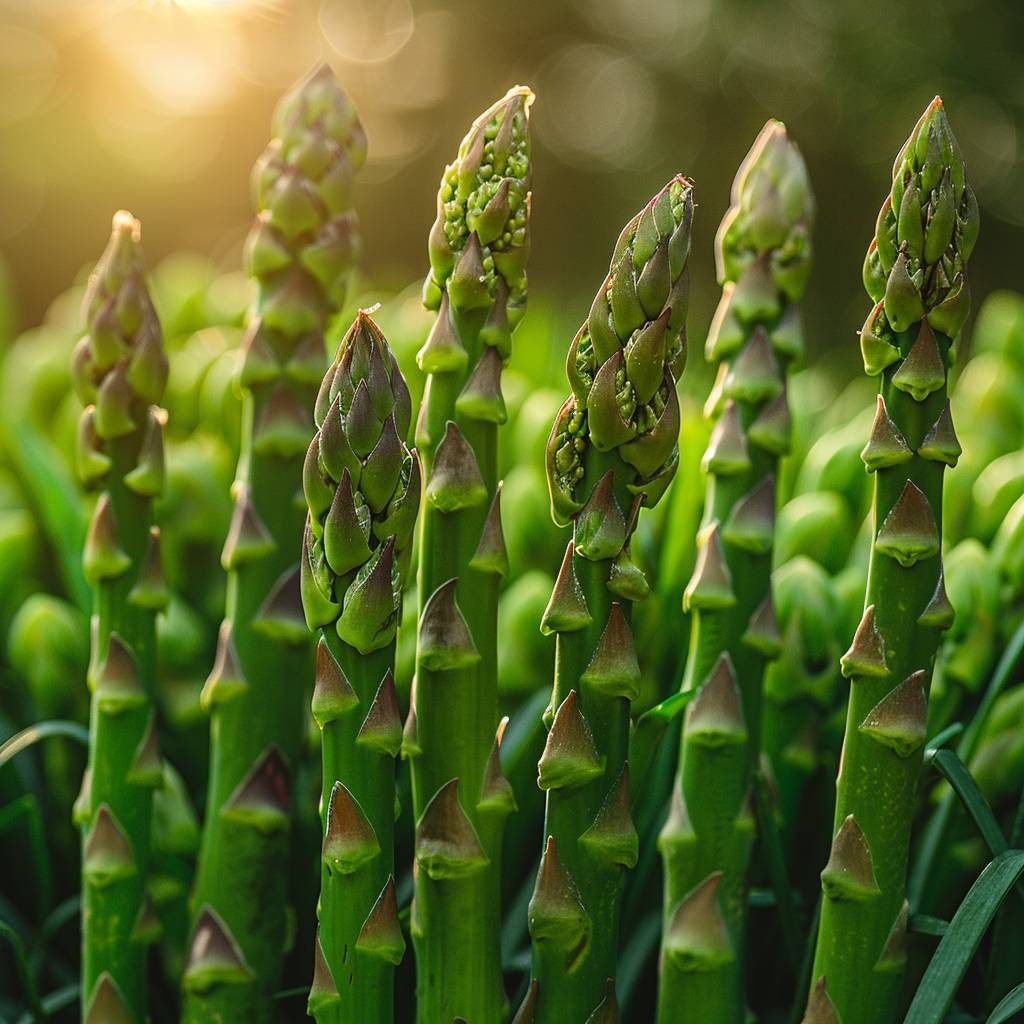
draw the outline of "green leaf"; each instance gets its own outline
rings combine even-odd
[[[908,919],[907,930],[916,934],[941,938],[947,931],[950,923],[940,918],[925,914],[911,914]]]
[[[1005,851],[1008,845],[991,809],[974,780],[956,753],[947,749],[934,751],[926,760],[935,766],[943,777],[947,780],[971,817],[993,856],[997,856]]]
[[[953,739],[963,733],[964,729],[963,723],[959,722],[954,722],[942,730],[928,741],[926,753],[926,757],[932,754],[936,751],[944,747]]]
[[[629,755],[631,783],[634,799],[643,789],[646,776],[661,740],[670,724],[693,698],[696,691],[677,692],[651,708],[638,719],[630,738]]]
[[[799,993],[805,993],[810,990],[813,965],[820,923],[822,898],[819,894],[812,919],[807,934],[795,991]],[[789,1015],[788,1024],[797,1024],[802,1019],[805,1006],[805,999],[798,998],[793,1001]]]
[[[36,882],[36,902],[41,911],[46,911],[52,899],[52,870],[46,842],[43,816],[38,800],[34,794],[27,792],[0,809],[0,835],[17,823],[23,821],[27,837],[27,841],[32,851],[32,860],[34,867],[33,877]]]
[[[961,981],[997,909],[1024,869],[1024,851],[1009,850],[1000,854],[986,866],[959,906],[928,966],[918,987],[904,1024],[932,1024],[943,1019],[952,1002]]]
[[[1009,992],[996,1006],[987,1019],[986,1024],[1006,1024],[1019,1012],[1024,1010],[1024,981]]]
[[[30,1012],[26,1017],[34,1024],[45,1024],[47,1015],[40,1001],[34,980],[29,969],[24,945],[21,938],[16,931],[5,922],[0,921],[0,937],[6,939],[11,948],[14,957],[17,974],[28,1004]]]
[[[48,994],[42,1000],[42,1006],[44,1014],[44,1020],[48,1020],[60,1011],[77,1003],[80,995],[80,985],[75,983],[67,985]],[[34,1019],[31,1013],[27,1013],[18,1018],[17,1024],[33,1024]]]
[[[661,933],[661,911],[653,911],[639,920],[630,930],[628,940],[620,952],[616,977],[618,996],[622,1012],[627,1012],[630,1000],[642,973],[650,958],[656,950]]]
[[[1024,622],[1022,622],[1011,637],[991,677],[973,718],[961,736],[957,748],[957,754],[963,763],[970,761],[984,727],[999,696],[1016,671],[1024,653]],[[933,865],[944,842],[946,832],[955,803],[955,796],[951,793],[945,796],[933,812],[922,832],[922,836],[908,881],[908,897],[911,907],[918,906],[926,889]],[[929,747],[938,746],[936,737]]]
[[[84,746],[88,746],[88,730],[76,722],[59,720],[49,720],[28,727],[11,737],[0,746],[0,767],[2,767],[19,753],[41,740],[55,736],[63,736],[77,740]]]

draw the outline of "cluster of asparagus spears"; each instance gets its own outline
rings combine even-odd
[[[936,658],[936,727],[945,726],[994,660],[996,619],[1021,596],[1022,498],[955,548],[946,567],[957,606],[971,608],[970,627],[955,631],[941,555],[943,471],[961,456],[947,397],[947,376],[969,303],[965,266],[978,235],[978,209],[940,100],[929,107],[898,156],[863,271],[873,308],[859,336],[866,372],[881,381],[872,423],[843,423],[787,465],[780,462],[803,442],[789,374],[805,353],[799,306],[810,272],[814,202],[803,158],[780,122],[768,122],[739,169],[715,245],[721,296],[703,351],[719,371],[705,406],[704,504],[682,602],[692,630],[685,663],[674,650],[681,691],[633,723],[644,680],[632,621],[653,588],[636,542],[687,455],[677,385],[684,363],[694,185],[677,174],[622,228],[602,283],[565,359],[570,394],[555,416],[544,454],[553,520],[573,530],[538,628],[554,641],[554,673],[535,773],[545,806],[526,918],[533,966],[510,1007],[502,951],[502,831],[518,800],[504,763],[497,608],[509,561],[502,529],[499,428],[508,419],[501,381],[526,304],[531,200],[530,90],[516,87],[476,119],[441,179],[422,301],[437,316],[415,359],[427,380],[418,417],[399,363],[370,310],[359,310],[324,374],[324,349],[360,248],[351,190],[367,144],[352,104],[323,67],[285,96],[252,182],[258,212],[245,252],[256,295],[240,351],[241,449],[222,564],[227,576],[226,614],[201,700],[210,718],[209,790],[180,970],[183,1021],[273,1021],[298,882],[310,869],[297,825],[311,792],[299,775],[309,740],[321,750],[319,886],[307,1012],[321,1024],[394,1022],[397,970],[412,939],[419,1024],[610,1024],[621,1019],[616,987],[624,880],[655,837],[638,795],[653,775],[649,724],[682,719],[657,839],[663,870],[657,1021],[738,1024],[746,1019],[750,889],[761,882],[751,854],[766,815],[781,822],[774,840],[792,849],[829,720],[846,707],[831,844],[821,875],[821,914],[804,1024],[884,1024],[897,1018],[906,959],[908,858]],[[89,763],[74,813],[82,832],[83,915],[82,1016],[90,1024],[148,1020],[146,950],[161,934],[152,898],[154,795],[176,786],[159,748],[154,698],[157,614],[169,605],[152,505],[164,482],[162,398],[169,369],[141,261],[138,222],[122,212],[85,296],[87,335],[73,352],[73,378],[82,402],[76,468],[96,497],[83,564],[93,595]],[[415,627],[415,680],[404,679],[395,665],[402,624]],[[990,558],[1018,589],[987,594],[982,583]],[[856,453],[874,482],[864,540],[851,540],[869,499]],[[994,440],[970,480],[978,488],[1002,452]],[[842,624],[854,614],[852,643],[840,659]]]

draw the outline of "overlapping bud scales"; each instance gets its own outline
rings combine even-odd
[[[979,212],[976,198],[966,179],[964,162],[939,96],[934,99],[897,156],[893,169],[893,186],[879,213],[875,233],[864,263],[864,284],[875,305],[860,335],[866,371],[875,375],[901,357],[898,335],[926,319],[932,329],[953,339],[966,320],[970,299],[965,267],[976,242],[979,229]]]
[[[402,590],[401,578],[408,566],[421,488],[418,457],[405,446],[411,415],[411,399],[398,365],[379,327],[367,312],[361,311],[343,339],[321,385],[314,410],[318,430],[308,450],[303,473],[304,490],[309,508],[302,561],[302,594],[308,625],[313,629],[334,622],[342,639],[363,653],[382,647],[395,635]]]
[[[797,148],[789,139],[783,123],[772,120],[764,126],[740,167],[733,182],[730,207],[719,228],[716,239],[716,260],[720,284],[736,282],[740,314],[745,310],[744,292],[756,295],[766,291],[766,279],[792,303],[802,297],[811,266],[812,255],[810,231],[814,215],[814,201],[805,164]],[[773,301],[765,294],[762,301],[768,303]]]
[[[167,380],[168,362],[163,346],[160,325],[146,287],[141,248],[141,224],[126,211],[114,215],[110,240],[88,283],[83,310],[88,332],[77,344],[72,360],[73,384],[86,407],[79,430],[78,466],[85,482],[92,483],[103,477],[111,464],[104,450],[106,442],[138,433],[144,440],[149,432],[160,436],[161,418],[149,408],[161,400]]]
[[[354,177],[366,158],[366,138],[354,107],[325,64],[302,81],[280,101],[273,118],[273,138],[253,169],[253,192],[258,214],[245,246],[249,272],[258,283],[256,314],[247,339],[243,384],[273,381],[282,372],[298,381],[316,383],[322,372],[322,332],[326,316],[343,302],[349,274],[360,246],[356,214],[351,207]]]
[[[636,471],[630,490],[643,495],[646,506],[655,504],[673,477],[678,461],[679,408],[675,385],[686,359],[685,324],[688,294],[688,260],[693,209],[692,183],[677,175],[625,226],[615,246],[609,274],[596,295],[587,321],[582,325],[567,354],[567,375],[573,392],[560,411],[548,440],[547,465],[553,517],[563,525],[579,512],[588,497],[583,486],[585,455],[591,444],[600,452],[614,451]]]
[[[531,163],[528,124],[533,95],[529,88],[517,86],[476,119],[460,147],[456,160],[446,167],[438,193],[437,216],[428,241],[431,268],[424,286],[424,304],[431,309],[441,309],[446,295],[453,309],[460,311],[489,309],[482,339],[507,359],[512,331],[525,311],[527,287],[526,266],[529,253]]]

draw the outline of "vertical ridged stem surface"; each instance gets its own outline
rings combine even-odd
[[[678,176],[661,189],[620,234],[606,279],[568,353],[567,372],[573,392],[558,414],[547,445],[548,480],[555,522],[573,524],[573,533],[540,629],[556,636],[556,661],[551,701],[544,718],[549,731],[538,769],[538,785],[547,792],[543,856],[529,910],[534,982],[527,1020],[550,1024],[618,1020],[615,980],[618,959],[620,902],[624,871],[637,865],[639,841],[630,810],[629,764],[630,706],[639,691],[640,671],[629,621],[633,603],[646,597],[650,585],[630,558],[629,542],[641,505],[655,505],[669,484],[678,464],[679,407],[675,386],[684,362],[692,190],[688,180]]]
[[[365,157],[365,139],[353,107],[323,66],[282,99],[274,116],[274,138],[254,169],[253,187],[258,213],[245,252],[258,292],[244,343],[240,382],[243,392],[242,448],[233,491],[235,507],[221,562],[228,573],[226,617],[221,629],[215,666],[204,688],[201,701],[211,716],[211,761],[206,813],[193,902],[193,934],[183,979],[185,1022],[270,1020],[286,934],[291,781],[301,739],[307,680],[312,676],[312,647],[302,612],[297,559],[304,515],[301,488],[303,458],[314,430],[310,414],[324,368],[323,334],[329,317],[340,307],[358,242],[355,219],[350,207],[353,176]]]
[[[412,932],[417,958],[417,1015],[422,1024],[461,1018],[472,1024],[502,1021],[506,1009],[499,946],[501,847],[504,820],[515,804],[500,771],[497,695],[497,597],[506,565],[497,474],[498,427],[506,420],[499,375],[511,349],[511,333],[525,312],[530,196],[528,113],[533,94],[517,87],[475,121],[440,186],[437,218],[429,242],[431,269],[424,288],[424,300],[439,316],[417,359],[428,380],[415,436],[424,468],[425,494],[419,550],[419,626],[414,703],[405,751],[411,761],[416,832],[416,864]]]
[[[977,236],[977,205],[964,177],[964,166],[940,100],[936,99],[922,117],[894,164],[892,192],[883,204],[865,265],[865,285],[875,305],[860,335],[866,372],[881,375],[877,415],[862,458],[874,477],[873,537],[864,617],[841,664],[851,683],[845,734],[837,783],[835,831],[829,860],[822,874],[823,904],[806,1024],[838,1020],[846,1024],[888,1024],[896,1019],[906,959],[906,871],[915,797],[927,724],[927,696],[940,633],[952,623],[952,611],[945,593],[940,550],[943,471],[961,454],[949,415],[946,389],[952,342],[966,317],[969,299],[964,268]]]
[[[375,322],[362,310],[345,336],[321,386],[314,411],[317,428],[303,468],[303,487],[309,511],[302,546],[302,598],[308,627],[320,630],[311,713],[322,732],[322,842],[318,932],[308,1012],[321,1024],[394,1024],[394,968],[405,952],[395,896],[394,859],[396,803],[395,760],[402,745],[402,725],[394,683],[395,638],[421,490],[418,461],[403,443],[411,422],[411,399],[391,350]]]
[[[743,972],[747,868],[755,831],[751,784],[760,749],[762,682],[766,661],[780,650],[770,590],[778,459],[789,447],[786,371],[803,346],[797,305],[810,269],[810,229],[814,206],[803,161],[780,122],[768,122],[736,175],[730,208],[719,230],[717,255],[723,295],[706,344],[707,358],[720,361],[719,374],[705,413],[716,422],[702,464],[707,476],[705,510],[694,573],[684,593],[684,607],[693,612],[691,645],[682,687],[696,694],[686,710],[672,810],[659,841],[665,866],[663,935],[658,1018],[661,1023],[689,1020],[718,1024],[742,1024],[746,1013]]]
[[[156,613],[166,602],[152,502],[163,485],[163,413],[154,405],[162,396],[168,373],[159,324],[144,283],[139,223],[123,211],[115,216],[111,240],[89,283],[84,305],[88,332],[73,356],[73,375],[78,392],[87,405],[79,424],[77,463],[81,480],[99,493],[84,552],[84,571],[94,590],[89,684],[91,692],[89,758],[74,818],[82,829],[82,1019],[90,1024],[114,1019],[141,1023],[147,1018],[147,949],[160,933],[147,893],[153,791],[163,783],[153,703]]]

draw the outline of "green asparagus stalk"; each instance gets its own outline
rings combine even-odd
[[[682,688],[697,694],[686,709],[673,807],[659,840],[664,862],[664,917],[658,1019],[664,1024],[686,1017],[710,1024],[740,1024],[746,1017],[743,976],[747,868],[755,830],[749,791],[760,751],[762,688],[765,663],[780,650],[770,585],[778,460],[789,444],[789,412],[786,391],[786,373],[803,348],[798,303],[810,272],[813,199],[804,162],[781,122],[767,122],[733,180],[732,203],[716,235],[716,256],[723,293],[704,348],[707,359],[719,361],[719,375],[705,414],[716,421],[702,463],[709,479],[694,571],[684,593],[684,609],[692,611],[692,638]]]
[[[952,343],[964,321],[970,304],[965,267],[978,235],[978,207],[965,178],[965,167],[940,99],[933,100],[895,160],[892,191],[883,204],[865,263],[864,284],[875,305],[860,335],[867,374],[881,376],[877,415],[862,457],[869,473],[874,473],[873,536],[864,617],[841,664],[851,686],[837,789],[834,839],[822,879],[824,897],[813,974],[815,989],[804,1021],[842,1020],[843,1024],[885,1024],[895,1019],[905,963],[906,879],[909,838],[927,723],[927,701],[933,662],[941,632],[952,623],[952,609],[945,593],[940,552],[942,483],[945,467],[956,463],[960,450],[952,425],[946,391]]]
[[[308,509],[302,556],[302,598],[309,629],[319,630],[312,712],[322,732],[323,772],[321,814],[324,832],[315,970],[308,1010],[319,1024],[394,1024],[394,967],[402,958],[405,945],[398,919],[394,883],[395,759],[401,746],[403,728],[394,685],[395,638],[420,496],[420,464],[404,443],[411,420],[411,395],[381,330],[366,312],[361,311],[342,341],[320,389],[314,414],[318,429],[306,457],[303,480]]]
[[[258,213],[245,250],[257,294],[244,343],[240,382],[244,393],[242,449],[234,488],[234,512],[221,560],[228,573],[227,609],[214,666],[201,698],[211,717],[211,763],[207,810],[194,897],[194,927],[184,975],[184,1022],[270,1020],[284,942],[290,817],[290,778],[302,733],[305,689],[298,681],[312,676],[312,647],[301,604],[298,554],[305,507],[300,490],[304,455],[315,430],[310,415],[324,368],[324,332],[328,319],[341,305],[359,240],[350,197],[354,174],[365,157],[365,138],[353,106],[324,65],[283,98],[273,118],[274,138],[255,166],[253,184]]]
[[[497,465],[498,426],[507,418],[499,379],[511,347],[511,333],[525,312],[531,178],[528,116],[533,93],[519,86],[477,118],[440,183],[437,218],[428,241],[431,267],[424,288],[424,303],[439,315],[417,358],[428,379],[415,436],[424,467],[426,501],[421,520],[417,676],[406,749],[412,765],[416,870],[412,935],[416,951],[418,1021],[429,1024],[461,1018],[474,1024],[501,1021],[505,1005],[499,947],[501,839],[505,817],[514,809],[513,793],[500,773],[497,692],[497,601],[507,559],[502,533]]]
[[[574,529],[540,629],[557,637],[553,692],[544,719],[550,729],[538,768],[538,784],[546,793],[544,852],[529,909],[537,1024],[569,1024],[618,1019],[614,985],[618,947],[619,908],[624,870],[637,864],[638,838],[630,812],[628,749],[631,702],[638,693],[640,674],[630,623],[631,606],[650,591],[644,574],[631,560],[629,543],[641,505],[654,506],[665,491],[677,468],[680,413],[675,381],[684,364],[690,232],[693,211],[692,184],[679,175],[666,184],[624,228],[615,246],[609,273],[567,354],[567,374],[573,392],[556,417],[547,445],[547,468],[553,518]]]
[[[88,332],[75,348],[71,368],[76,389],[86,407],[79,421],[77,467],[84,485],[99,492],[84,549],[84,572],[93,589],[92,639],[88,680],[91,693],[89,758],[74,815],[82,830],[82,1008],[87,1024],[116,1019],[140,1024],[147,1019],[146,949],[159,932],[145,888],[150,856],[153,792],[163,781],[153,700],[156,663],[155,618],[168,599],[161,572],[158,529],[153,525],[153,500],[163,487],[163,411],[158,408],[169,375],[160,326],[146,287],[140,244],[140,224],[124,210],[115,215],[110,242],[89,282],[83,306]]]

